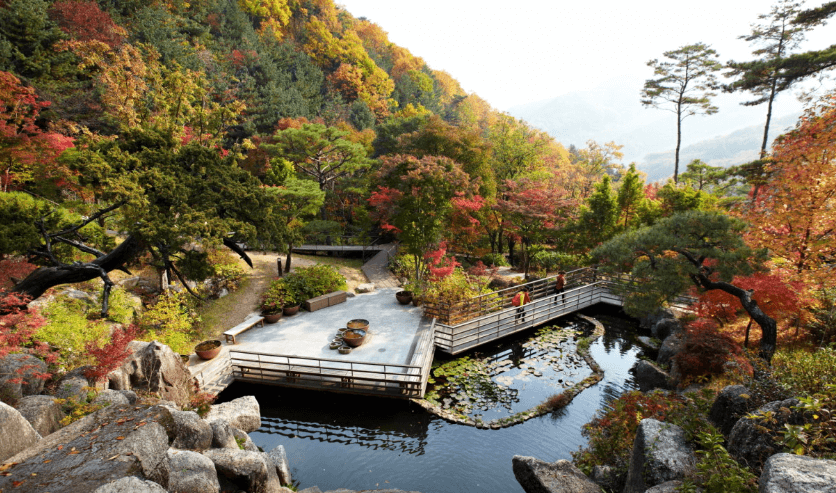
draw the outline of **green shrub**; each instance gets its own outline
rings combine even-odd
[[[441,302],[450,303],[467,300],[483,294],[487,294],[493,291],[487,287],[485,280],[478,277],[469,275],[457,267],[450,275],[428,284],[422,295],[425,302]],[[494,297],[499,296],[495,295],[492,297],[487,297],[483,300],[485,305],[491,305]]]
[[[157,303],[143,314],[140,320],[140,326],[147,332],[142,339],[147,341],[156,340],[169,346],[172,350],[181,354],[187,354],[192,353],[193,339],[196,334],[196,324],[200,322],[200,318],[193,312],[188,293],[184,292],[167,291],[158,298]]]
[[[345,277],[341,275],[336,267],[330,265],[320,264],[307,267],[299,267],[285,277],[284,279],[292,294],[297,302],[316,297],[341,289],[347,289],[346,281]]]
[[[495,253],[489,253],[482,256],[480,260],[488,267],[493,266],[491,265],[498,267],[509,266],[508,262],[503,254]]]
[[[270,285],[263,295],[261,305],[261,310],[263,314],[275,314],[280,312],[284,306],[291,306],[296,304],[295,299],[296,297],[285,278],[279,278],[271,281]]]
[[[217,249],[213,249],[208,252],[208,261],[212,268],[211,276],[216,282],[217,289],[225,288],[230,291],[237,289],[245,274],[245,270],[240,264],[237,257],[228,251]]]
[[[836,349],[830,347],[812,349],[808,348],[778,349],[773,358],[773,376],[783,385],[791,389],[798,395],[809,396],[825,393],[829,385],[836,385]]]
[[[49,303],[44,310],[48,321],[46,325],[37,330],[35,338],[57,348],[60,355],[60,360],[66,367],[71,368],[88,363],[89,357],[84,347],[90,342],[94,341],[98,344],[104,343],[109,335],[108,324],[100,320],[89,320],[87,314],[91,307],[90,302],[69,298],[62,298]]]
[[[836,385],[827,385],[823,392],[807,397],[799,397],[800,404],[793,409],[803,411],[805,418],[805,423],[798,425],[786,424],[780,432],[783,445],[786,447],[786,451],[797,454],[829,459],[836,459]]]
[[[566,270],[584,264],[584,259],[580,256],[554,251],[543,250],[534,253],[530,259],[531,268],[537,270],[544,270],[547,272],[555,272],[561,270]]]
[[[136,308],[131,305],[130,299],[128,293],[120,287],[114,287],[111,291],[109,297],[109,307],[107,315],[107,320],[126,325],[134,322],[136,314]],[[97,299],[97,306],[90,308],[87,313],[87,318],[95,318],[100,316],[101,304],[101,292]]]
[[[758,489],[757,477],[748,469],[742,466],[730,456],[723,446],[724,437],[718,431],[709,427],[706,431],[697,433],[695,438],[700,449],[696,451],[697,457],[697,472],[696,476],[685,481],[680,491],[695,493],[699,491],[706,493],[757,493]]]

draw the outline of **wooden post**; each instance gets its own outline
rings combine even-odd
[[[278,277],[283,277],[283,273],[282,260],[280,257],[277,257],[277,265]]]

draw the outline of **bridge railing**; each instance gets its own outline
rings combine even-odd
[[[532,301],[553,294],[557,276],[552,276],[519,285],[491,292],[465,300],[449,302],[442,300],[428,301],[424,303],[424,312],[425,316],[436,318],[438,322],[447,325],[454,325],[511,307],[513,298],[523,287],[528,288]],[[594,268],[582,268],[565,273],[565,290],[578,286],[595,282],[598,278]]]

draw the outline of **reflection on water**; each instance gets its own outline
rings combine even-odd
[[[235,384],[221,395],[221,400],[230,400],[242,395],[255,395],[261,405],[262,427],[249,435],[266,451],[280,444],[285,446],[294,476],[304,488],[315,485],[324,491],[343,487],[356,490],[392,488],[426,493],[463,492],[522,492],[511,471],[511,458],[515,455],[533,456],[546,461],[572,458],[570,454],[586,443],[580,429],[596,412],[622,393],[635,387],[630,371],[641,352],[626,338],[634,328],[632,323],[621,318],[603,316],[601,309],[587,312],[605,323],[607,335],[591,346],[592,354],[605,371],[605,380],[578,395],[569,406],[553,414],[530,420],[514,427],[498,430],[483,430],[449,423],[425,412],[422,408],[407,401],[254,385]],[[505,345],[501,351],[512,351],[511,346]],[[531,331],[522,337],[534,336]]]

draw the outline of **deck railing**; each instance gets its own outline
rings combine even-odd
[[[229,349],[233,376],[236,380],[295,387],[312,388],[362,394],[395,396],[402,397],[422,397],[426,380],[422,366],[383,363],[363,362],[341,359],[322,359],[289,355],[265,354],[254,351],[235,349]],[[432,341],[431,329],[428,336]]]
[[[438,322],[447,325],[455,325],[495,312],[512,307],[512,301],[514,297],[523,287],[528,288],[532,300],[552,294],[556,283],[557,275],[522,284],[474,297],[466,300],[448,302],[441,300],[424,302],[424,312],[425,316],[436,318]],[[581,268],[566,273],[565,277],[566,281],[565,287],[567,291],[571,288],[595,282],[598,278],[595,269],[589,268]]]
[[[571,288],[560,294],[551,293],[521,307],[506,308],[455,325],[437,323],[435,329],[435,344],[440,350],[454,355],[486,343],[529,328],[538,326],[556,318],[567,315],[600,302],[620,304],[620,298],[610,294],[602,281]]]

